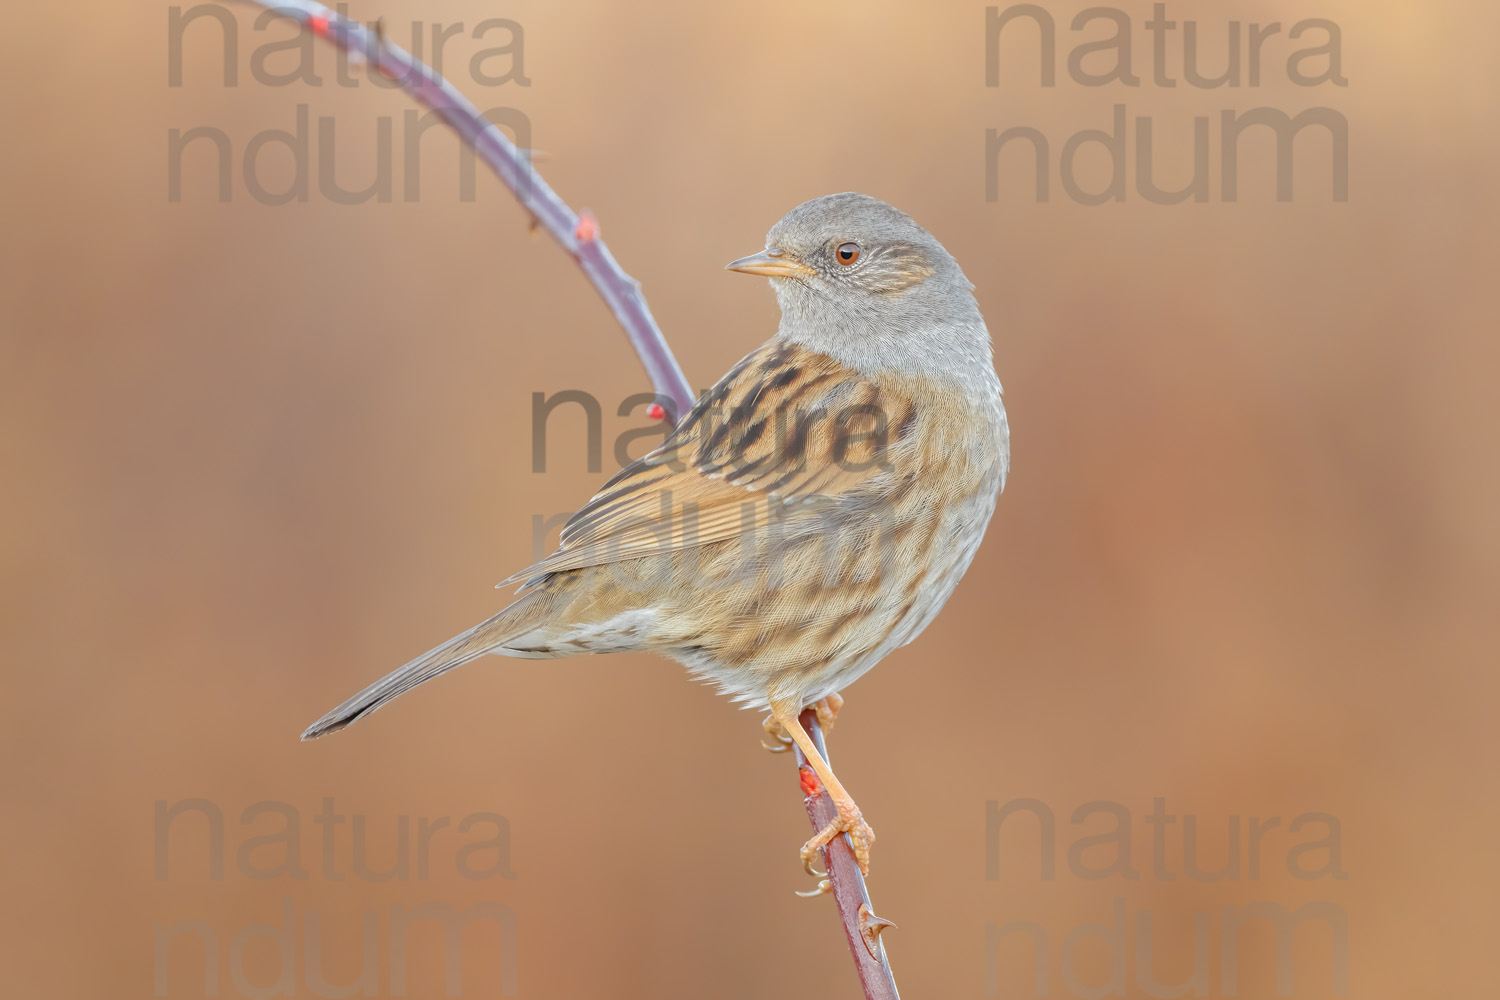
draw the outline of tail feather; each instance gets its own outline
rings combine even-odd
[[[421,684],[481,656],[501,649],[506,641],[529,630],[538,617],[544,595],[533,592],[486,621],[456,636],[399,668],[339,705],[305,730],[300,739],[306,741],[337,731],[379,708],[391,700]]]

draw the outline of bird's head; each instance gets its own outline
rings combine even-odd
[[[906,214],[876,198],[850,191],[814,199],[797,206],[769,230],[764,251],[729,263],[726,269],[769,277],[782,309],[781,335],[856,364],[886,366],[961,345],[965,355],[972,355],[976,340],[982,340],[987,361],[989,340],[966,278],[946,248]]]

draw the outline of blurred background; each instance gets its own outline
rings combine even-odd
[[[465,25],[446,42],[444,69],[477,104],[523,113],[546,178],[573,206],[592,208],[614,253],[643,288],[693,384],[704,387],[776,329],[776,304],[764,282],[720,270],[801,200],[853,188],[896,203],[943,240],[969,274],[993,334],[1014,437],[1011,479],[978,559],[938,622],[850,689],[830,755],[880,835],[870,886],[907,997],[1035,996],[1039,940],[1052,996],[1087,995],[1119,969],[1126,995],[1146,996],[1139,951],[1165,984],[1190,976],[1199,919],[1207,995],[1223,996],[1225,908],[1328,902],[1347,924],[1346,960],[1329,919],[1295,931],[1295,997],[1359,996],[1459,995],[1492,984],[1496,820],[1497,470],[1495,6],[1338,0],[1167,5],[1177,24],[1196,19],[1204,74],[1224,72],[1230,21],[1284,26],[1265,43],[1259,87],[1156,86],[1146,3],[1126,3],[1140,85],[1082,86],[1068,76],[1068,52],[1111,28],[1068,29],[1083,4],[1044,3],[1057,22],[1057,86],[1041,87],[1035,28],[1007,26],[987,88],[984,4],[388,1],[352,9],[411,49],[413,20]],[[502,606],[491,584],[533,559],[533,521],[578,507],[613,467],[613,442],[650,421],[615,407],[649,385],[611,316],[571,262],[481,168],[473,202],[462,201],[456,141],[436,128],[421,141],[419,197],[405,198],[404,95],[368,81],[340,86],[332,47],[312,47],[319,85],[257,83],[253,53],[294,33],[237,3],[236,86],[225,86],[223,30],[207,15],[181,33],[181,86],[169,85],[173,36],[166,4],[12,4],[5,15],[0,263],[0,750],[0,969],[14,996],[205,996],[205,946],[219,996],[272,996],[284,968],[298,995],[335,995],[309,977],[309,923],[321,927],[317,967],[335,985],[371,972],[377,995],[393,995],[393,906],[502,904],[515,936],[479,919],[462,933],[463,996],[554,997],[859,996],[831,900],[806,900],[795,848],[809,834],[791,761],[760,750],[760,723],[652,656],[475,663],[332,739],[300,745],[301,729],[361,686]],[[1349,202],[1333,202],[1328,134],[1310,128],[1299,140],[1294,200],[1277,201],[1271,133],[1243,139],[1238,203],[1221,198],[1220,112],[1331,107],[1350,123]],[[1131,119],[1125,200],[1085,207],[1060,186],[1057,159],[1070,135],[1110,127],[1116,103]],[[276,206],[255,195],[242,166],[256,135],[295,128],[300,104],[310,117],[309,197]],[[1157,183],[1179,188],[1190,178],[1193,117],[1209,118],[1210,200],[1167,207],[1137,193],[1135,118],[1153,118]],[[589,391],[604,405],[604,472],[588,472],[583,418],[565,406],[550,421],[547,472],[532,472],[532,392]],[[1338,24],[1347,86],[1293,84],[1290,27],[1310,17]],[[318,119],[334,122],[337,183],[356,191],[374,180],[382,118],[391,122],[392,198],[345,206],[324,194]],[[1006,149],[986,200],[985,130],[1033,126],[1050,140],[1051,200],[1038,204],[1024,146]],[[1277,936],[1265,920],[1238,932],[1238,996],[1275,995]],[[406,995],[443,996],[444,935],[430,920],[406,936]],[[1040,826],[1024,812],[987,831],[986,804],[1036,798],[1055,816],[1056,878],[1043,878]],[[221,200],[213,139],[188,146],[172,200],[169,133],[205,126],[231,143],[229,198]],[[296,179],[286,148],[266,145],[256,180],[274,193]],[[1097,144],[1078,153],[1079,184],[1102,190],[1109,166]],[[491,17],[522,25],[521,59],[491,53],[477,79],[469,60],[515,39]],[[1081,877],[1114,861],[1121,825],[1135,876]],[[1117,899],[1130,915],[1118,946],[1078,928],[1113,924]],[[1158,798],[1169,815],[1160,877],[1149,817]],[[280,925],[291,911],[291,961],[256,924]],[[1185,871],[1190,815],[1198,867],[1227,876],[1202,882]],[[1167,70],[1181,81],[1182,28],[1168,37]],[[263,52],[267,73],[292,72],[294,51]],[[206,799],[161,828],[157,805]]]

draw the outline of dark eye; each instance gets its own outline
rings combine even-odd
[[[839,263],[843,265],[851,265],[859,258],[861,251],[859,245],[853,242],[845,242],[836,247],[836,257]]]

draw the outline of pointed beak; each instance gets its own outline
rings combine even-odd
[[[768,249],[763,252],[738,259],[726,265],[726,270],[778,278],[797,278],[809,276],[816,273],[814,269],[798,261],[778,249]]]

